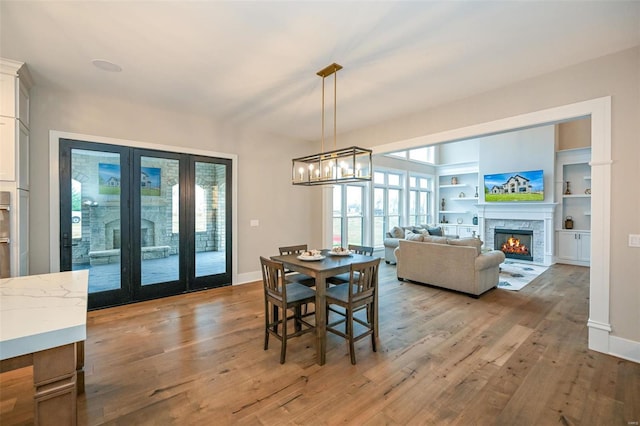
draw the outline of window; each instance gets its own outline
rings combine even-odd
[[[385,234],[392,228],[400,225],[400,219],[402,212],[402,191],[403,189],[402,184],[404,176],[400,173],[388,171],[376,171],[374,174],[374,187],[373,194],[374,198],[373,205],[373,247],[382,247]]]
[[[364,217],[365,195],[365,186],[361,185],[337,185],[333,187],[333,229],[332,242],[333,246],[340,246],[345,247],[349,244],[356,244],[361,245],[364,241]]]
[[[399,158],[407,160],[430,164],[435,164],[435,146],[427,146],[429,147],[424,147],[412,149],[405,151],[399,151],[386,154],[388,156]]]
[[[409,225],[419,225],[431,223],[431,198],[430,183],[427,177],[416,175],[411,175],[409,178],[409,204],[408,221]]]

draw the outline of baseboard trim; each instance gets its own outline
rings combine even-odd
[[[633,341],[615,336],[609,336],[609,354],[620,358],[640,364],[640,342]]]
[[[254,271],[252,272],[251,272],[239,274],[238,273],[236,282],[233,283],[233,285],[237,285],[251,283],[258,281],[261,281],[262,279],[261,271]]]

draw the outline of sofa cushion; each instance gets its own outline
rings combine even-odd
[[[404,238],[405,236],[405,230],[399,227],[395,226],[389,232],[392,238]]]
[[[426,235],[424,235],[423,240],[423,242],[435,243],[440,244],[447,244],[449,240],[445,237]]]
[[[479,238],[475,238],[471,237],[472,238],[452,239],[448,239],[448,244],[458,246],[467,246],[476,247],[477,251],[477,255],[481,255],[481,249],[483,242]]]
[[[426,229],[429,235],[436,236],[443,236],[443,232],[442,227],[427,227]]]
[[[417,241],[422,242],[423,240],[424,234],[422,233],[417,233],[410,231],[406,231],[405,235],[405,239],[411,241]]]

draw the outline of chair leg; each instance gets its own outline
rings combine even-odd
[[[367,307],[369,323],[372,331],[371,333],[372,343],[372,348],[373,352],[377,352],[376,343],[376,335],[375,331],[376,327],[376,323],[377,319],[375,313],[375,308],[373,303],[372,302],[371,307],[372,308]]]
[[[279,311],[278,306],[273,305],[272,307],[273,319],[273,331],[276,333],[278,333],[278,325]]]
[[[287,334],[288,334],[287,327],[287,313],[286,309],[283,309],[282,333],[282,341],[281,350],[280,363],[283,364],[285,363],[286,352]]]
[[[348,339],[351,364],[356,365],[355,351],[353,325],[353,312],[349,307],[346,312],[347,316],[347,321],[346,328]]]
[[[302,307],[303,306],[299,305],[294,308],[294,328],[296,332],[300,331],[302,328],[301,320],[302,314]]]
[[[264,350],[268,350],[269,334],[269,320],[270,316],[269,313],[268,302],[265,301],[265,331],[264,346]]]

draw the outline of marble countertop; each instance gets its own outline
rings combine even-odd
[[[84,340],[86,339],[87,302],[88,296],[88,270],[82,270],[0,279],[0,359],[6,359]]]

